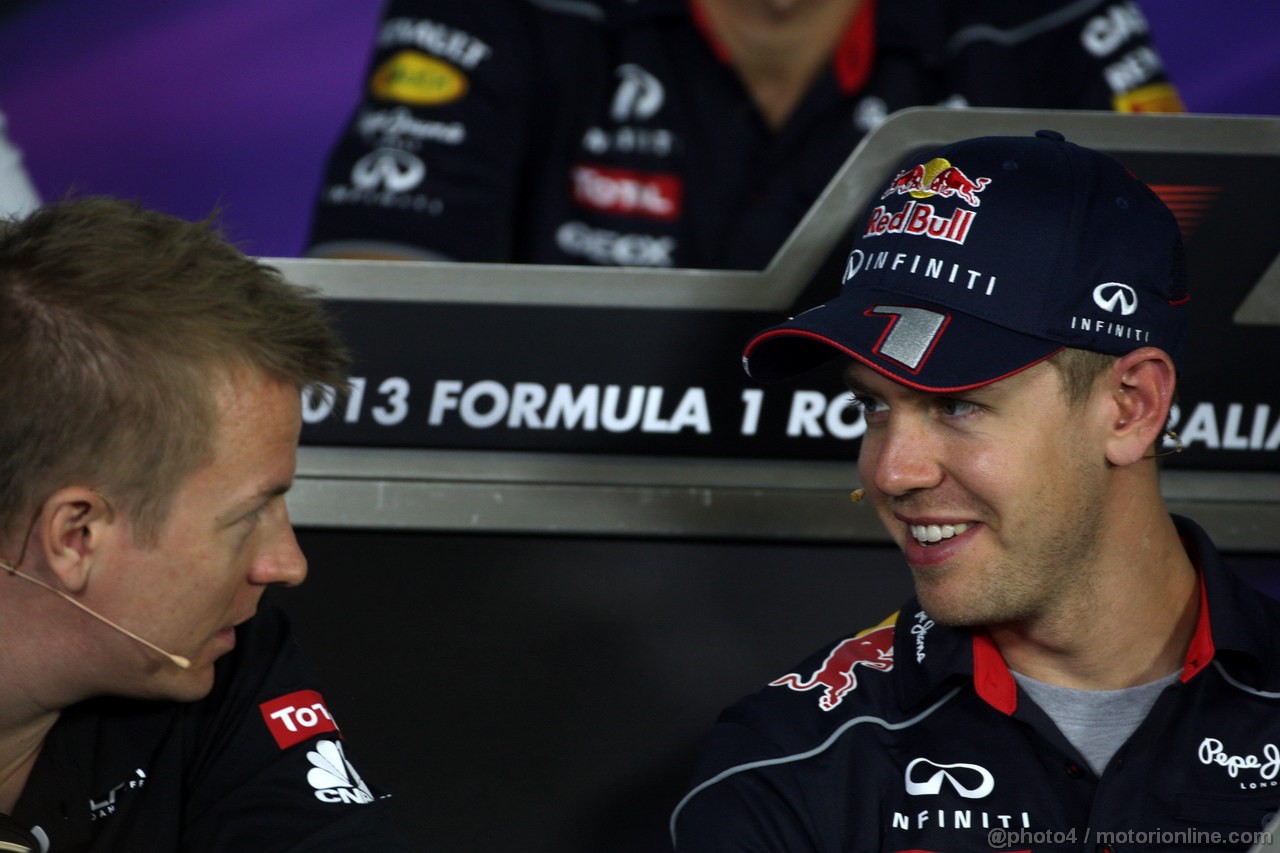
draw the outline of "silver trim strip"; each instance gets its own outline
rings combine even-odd
[[[1103,5],[1101,0],[1079,0],[1073,4],[1017,27],[1003,30],[987,24],[974,25],[957,31],[948,42],[945,49],[946,53],[954,55],[973,43],[981,41],[989,41],[1008,46],[1019,44],[1065,24],[1075,18],[1082,17]]]
[[[1219,672],[1222,677],[1231,685],[1245,692],[1262,698],[1273,699],[1280,699],[1280,692],[1269,692],[1258,690],[1240,682],[1228,674],[1226,670],[1219,661],[1214,660],[1213,665]]]
[[[911,727],[929,716],[959,693],[963,687],[956,687],[920,714],[900,723],[890,723],[878,717],[867,716],[855,717],[842,725],[817,747],[808,751],[778,758],[746,763],[725,770],[695,787],[684,796],[674,809],[669,825],[673,846],[676,846],[676,822],[681,811],[694,796],[729,777],[745,771],[804,760],[824,752],[851,728],[862,723],[873,723],[893,732]]]

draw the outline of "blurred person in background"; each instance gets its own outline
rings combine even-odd
[[[760,269],[769,261],[862,138],[895,111],[920,105],[1175,112],[1183,110],[1135,3],[1107,0],[929,0],[907,3],[866,0],[487,0],[391,0],[384,9],[359,105],[332,151],[317,201],[308,251],[311,256],[638,266]]]

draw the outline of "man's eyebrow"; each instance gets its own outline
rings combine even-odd
[[[263,506],[270,501],[287,493],[292,487],[293,481],[270,484],[241,500],[236,502],[222,518],[225,524],[238,518],[245,512]]]
[[[854,374],[853,369],[846,369],[843,373],[845,387],[851,392],[855,394],[872,395],[872,393],[865,384],[860,381]]]
[[[861,395],[871,396],[871,392],[862,384],[851,378],[846,377],[845,384],[847,390],[856,396]]]
[[[267,487],[258,493],[260,497],[269,498],[280,496],[285,494],[290,491],[293,485],[293,480],[277,483]]]

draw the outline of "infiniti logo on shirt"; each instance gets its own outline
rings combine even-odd
[[[939,764],[924,758],[915,758],[907,767],[905,773],[906,794],[919,796],[943,793],[944,781],[960,796],[967,799],[983,799],[992,792],[995,784],[993,775],[981,766],[963,763]]]

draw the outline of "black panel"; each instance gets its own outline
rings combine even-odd
[[[293,616],[302,644],[325,678],[326,695],[362,773],[397,796],[405,825],[421,848],[474,853],[644,853],[664,849],[666,819],[684,790],[697,745],[721,708],[757,689],[829,640],[880,621],[911,593],[907,573],[895,548],[768,544],[301,531],[300,538],[312,568],[303,588],[271,593]],[[1280,599],[1280,558],[1254,556],[1230,561],[1247,580]]]

